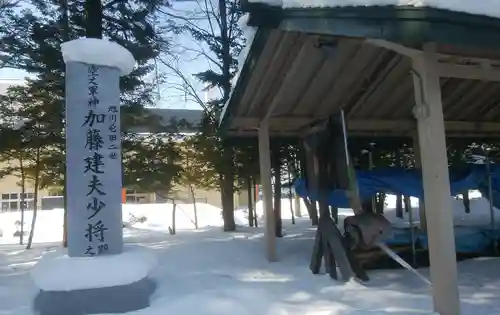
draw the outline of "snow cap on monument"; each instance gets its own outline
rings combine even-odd
[[[101,39],[91,38],[82,38],[63,43],[61,47],[63,58],[65,63],[76,62],[99,66],[104,66],[118,69],[122,77],[131,73],[135,65],[135,60],[132,54],[127,49],[116,43]]]

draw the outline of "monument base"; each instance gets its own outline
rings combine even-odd
[[[45,315],[64,315],[109,314],[125,313],[146,308],[150,306],[150,298],[156,288],[156,283],[148,277],[149,273],[156,264],[154,256],[145,249],[126,247],[124,253],[119,255],[101,256],[89,258],[76,258],[56,253],[43,257],[33,269],[31,274],[35,283],[40,290],[35,299],[33,307],[36,314]]]

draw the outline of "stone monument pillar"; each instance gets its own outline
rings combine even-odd
[[[121,197],[122,181],[120,127],[120,100],[119,77],[129,73],[135,62],[131,54],[123,48],[113,45],[117,52],[100,52],[102,60],[88,60],[88,53],[81,57],[80,52],[70,51],[75,43],[70,42],[63,45],[63,54],[66,64],[66,154],[68,225],[68,256],[79,257],[113,254],[120,254],[123,249]],[[122,65],[117,64],[122,58],[130,64]],[[82,48],[88,51],[90,47]]]
[[[40,290],[34,302],[35,311],[41,315],[74,315],[116,313],[124,313],[149,306],[149,298],[155,289],[155,284],[147,278],[155,259],[144,249],[124,247],[122,228],[122,179],[120,121],[120,93],[119,82],[120,76],[129,75],[136,63],[131,53],[120,45],[102,39],[82,38],[62,44],[62,52],[66,67],[66,143],[68,252],[42,258],[32,271],[33,280]]]

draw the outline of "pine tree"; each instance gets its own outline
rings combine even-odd
[[[177,66],[179,57],[175,55],[175,51],[169,54],[169,58],[163,59],[163,64],[181,79],[183,88],[195,101],[205,109],[205,118],[202,124],[202,132],[200,136],[204,141],[199,143],[204,160],[211,164],[217,172],[222,202],[224,226],[224,231],[232,231],[236,229],[234,218],[234,189],[236,166],[234,147],[224,144],[217,131],[218,118],[224,105],[230,97],[231,89],[231,81],[237,70],[237,57],[241,51],[244,41],[241,30],[238,25],[238,21],[242,14],[239,8],[239,2],[235,0],[219,0],[215,3],[205,0],[193,1],[195,9],[182,15],[167,11],[167,16],[172,19],[170,29],[177,33],[186,34],[199,44],[200,49],[195,51],[195,55],[204,56],[209,65],[208,70],[196,73],[195,77],[205,85],[207,89],[217,89],[221,92],[218,98],[205,102],[198,96],[189,79]],[[182,47],[182,50],[194,51],[190,48]],[[204,51],[207,46],[209,51]]]
[[[190,201],[193,205],[194,209],[194,223],[196,230],[198,227],[198,219],[196,201],[196,189],[212,190],[218,187],[217,173],[210,163],[203,158],[203,153],[199,148],[204,146],[204,139],[198,135],[186,136],[178,143],[181,159],[182,170],[180,176],[179,186],[183,187],[187,187],[189,191]]]
[[[126,134],[123,138],[123,144],[129,148],[123,154],[124,165],[123,174],[123,179],[124,187],[140,191],[154,192],[160,195],[164,196],[168,195],[172,188],[180,179],[182,166],[180,164],[181,156],[174,140],[170,134],[160,133],[154,133],[149,135],[131,134]]]
[[[0,34],[6,34],[11,32],[9,20],[14,8],[18,6],[20,1],[16,0],[0,0]],[[4,67],[10,58],[9,56],[0,50],[0,69]]]
[[[43,98],[30,92],[28,88],[16,86],[9,89],[5,95],[0,96],[0,120],[2,124],[0,128],[0,162],[9,165],[0,172],[2,176],[14,175],[21,179],[19,184],[21,188],[21,232],[20,243],[23,243],[24,212],[26,204],[25,199],[27,187],[32,187],[34,194],[33,213],[30,231],[26,248],[30,249],[33,239],[37,213],[37,203],[41,174],[47,165],[42,164],[42,157],[52,155],[56,151],[50,144],[54,141],[53,137],[58,135],[53,131],[49,116],[47,116],[40,104],[44,102]]]
[[[146,78],[153,70],[152,59],[157,57],[161,48],[166,49],[166,41],[153,29],[155,11],[169,4],[165,0],[95,1],[53,0],[29,0],[23,10],[9,13],[5,18],[8,28],[0,28],[0,50],[6,55],[5,62],[6,66],[27,71],[36,78],[27,81],[27,91],[43,100],[41,107],[46,116],[50,118],[50,127],[56,136],[51,139],[51,146],[57,148],[59,153],[48,157],[44,164],[54,167],[44,172],[52,175],[57,184],[64,187],[65,164],[64,159],[64,78],[65,66],[60,49],[61,43],[87,35],[106,38],[123,46],[129,50],[137,61],[137,65],[132,73],[120,80],[122,111],[122,119],[125,124],[134,122],[133,116],[138,114],[144,105],[151,105],[153,101],[153,84],[147,83]]]

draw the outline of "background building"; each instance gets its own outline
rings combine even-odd
[[[149,113],[158,117],[162,125],[169,126],[173,123],[183,121],[182,127],[178,132],[185,133],[195,132],[197,126],[203,115],[202,110],[151,108]],[[0,178],[0,211],[4,212],[9,211],[20,211],[22,199],[21,191],[21,177],[10,175]],[[50,189],[43,189],[39,191],[38,207],[45,210],[57,208],[62,208],[64,204],[62,189],[52,188]],[[148,203],[163,203],[167,201],[162,197],[153,192],[138,192],[131,190],[126,190],[126,194],[125,198],[127,203],[143,204]],[[216,190],[209,190],[209,191],[197,189],[195,192],[197,202],[210,204],[217,207],[221,208],[221,199],[220,192]],[[168,196],[179,202],[187,203],[191,203],[191,198],[188,187],[176,187],[175,192]],[[27,180],[25,197],[26,209],[32,209],[34,204],[33,183]],[[20,85],[24,84],[24,80],[6,80],[0,79],[0,94],[4,94],[8,87],[14,85]],[[244,192],[239,195],[235,195],[235,207],[247,205],[246,196]],[[141,133],[149,133],[148,126],[139,126],[130,131]],[[0,170],[4,167],[9,166],[9,164],[0,165]],[[8,163],[15,163],[14,160]]]

